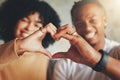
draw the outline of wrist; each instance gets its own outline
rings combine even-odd
[[[102,54],[101,54],[97,51],[96,51],[92,59],[94,60],[91,60],[92,64],[90,67],[92,67],[96,66],[96,65],[100,60],[102,56]]]
[[[21,40],[20,39],[16,39],[16,44],[15,42],[16,47],[15,45],[15,50],[18,56],[21,55],[22,55],[22,54],[25,50],[24,51],[21,47]]]
[[[103,71],[106,67],[106,63],[107,65],[109,55],[104,51],[103,50],[99,50],[99,51],[101,54],[101,58],[98,62],[93,68],[92,66],[92,69],[99,72]]]
[[[97,51],[93,49],[94,50],[90,49],[90,51],[89,49],[90,55],[88,55],[88,61],[86,65],[88,65],[90,67],[94,67],[100,60],[102,55]]]

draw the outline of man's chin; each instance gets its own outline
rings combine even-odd
[[[95,46],[96,44],[96,42],[91,40],[92,41],[88,40],[90,41],[86,41],[92,46]]]

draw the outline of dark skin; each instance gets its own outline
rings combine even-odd
[[[54,58],[68,58],[78,63],[81,63],[91,67],[95,66],[99,61],[101,57],[101,54],[90,45],[89,44],[89,43],[84,40],[81,36],[77,34],[78,35],[74,35],[66,34],[66,29],[63,29],[56,34],[55,35],[54,37],[58,40],[59,39],[62,37],[70,41],[71,45],[72,45],[68,51],[69,52],[60,52],[52,56]],[[120,64],[119,60],[113,58],[109,56],[108,61],[106,67],[106,69],[102,72],[104,73],[113,79],[118,80],[120,79]],[[63,26],[66,27],[66,26],[67,25]],[[68,24],[67,27],[69,27]]]
[[[68,58],[78,63],[81,63],[86,65],[90,67],[92,67],[96,65],[99,61],[101,59],[101,55],[98,51],[98,50],[103,49],[104,45],[105,45],[105,41],[104,30],[107,22],[106,17],[101,8],[95,4],[86,4],[88,5],[84,5],[76,14],[76,16],[72,16],[73,18],[73,22],[76,28],[78,34],[72,34],[74,33],[74,29],[71,28],[70,25],[66,25],[62,26],[65,28],[60,28],[56,34],[54,35],[55,39],[59,40],[62,37],[70,41],[71,45],[70,49],[66,52],[60,52],[54,55],[53,54],[53,58]],[[119,60],[115,59],[111,57],[109,57],[106,66],[105,70],[102,72],[104,73],[110,77],[115,80],[119,80],[120,78],[120,64]],[[68,33],[69,31],[69,35]]]

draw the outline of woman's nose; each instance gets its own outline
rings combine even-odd
[[[29,31],[34,30],[34,24],[33,23],[29,23],[26,27],[27,31],[28,29]]]

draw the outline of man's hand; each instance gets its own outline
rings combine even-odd
[[[76,33],[74,29],[69,25],[65,25],[58,30],[58,33],[55,34],[54,37],[54,38],[58,40],[62,37],[70,41],[71,45],[71,48],[67,51],[69,52],[62,53],[64,52],[60,53],[60,52],[57,54],[53,55],[53,58],[68,58],[78,63],[81,63],[87,65],[91,67],[95,65],[96,65],[96,63],[100,60],[101,56],[101,54],[100,54],[93,48],[87,43],[88,42],[84,40],[80,35]]]

